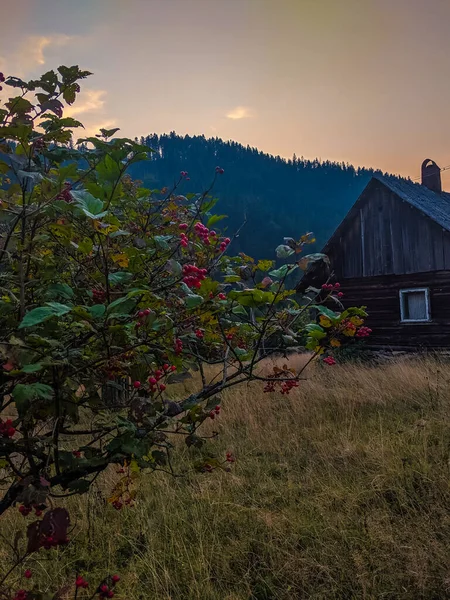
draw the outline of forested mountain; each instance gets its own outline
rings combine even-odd
[[[254,148],[234,142],[225,142],[218,138],[207,139],[203,136],[179,136],[172,132],[166,136],[153,134],[139,140],[155,150],[150,160],[133,166],[131,174],[152,189],[170,186],[179,175],[180,171],[187,171],[190,179],[182,182],[179,193],[199,192],[208,188],[214,176],[216,165],[226,170],[222,176],[218,176],[213,193],[220,199],[214,211],[229,216],[220,225],[227,228],[229,237],[247,219],[239,239],[233,243],[233,252],[243,251],[257,258],[266,257],[271,259],[275,247],[282,242],[284,236],[298,238],[306,232],[313,231],[317,239],[315,250],[320,249],[356,199],[374,172],[370,169],[356,168],[347,164],[293,157],[289,160],[263,153]]]

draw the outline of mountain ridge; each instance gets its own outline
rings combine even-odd
[[[373,174],[384,174],[380,170],[358,167],[345,163],[298,158],[286,159],[260,151],[256,148],[217,138],[207,138],[203,135],[194,136],[171,134],[151,134],[140,138],[140,142],[145,144],[154,150],[149,160],[132,166],[130,174],[154,190],[169,186],[178,179],[180,171],[187,171],[190,177],[180,185],[180,193],[200,192],[208,188],[215,174],[215,167],[219,166],[224,169],[224,174],[217,176],[213,192],[219,200],[215,210],[229,217],[220,224],[225,224],[229,233],[237,230],[246,219],[246,224],[240,237],[234,243],[234,252],[244,252],[256,258],[272,258],[275,248],[285,236],[297,239],[307,231],[314,231],[317,241],[312,251],[322,247],[353,204]]]

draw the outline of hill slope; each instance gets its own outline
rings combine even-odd
[[[237,229],[247,216],[247,223],[240,238],[235,244],[234,251],[243,251],[255,257],[271,257],[274,249],[282,240],[283,236],[298,238],[307,231],[313,231],[317,239],[316,250],[326,241],[358,196],[374,172],[370,169],[356,168],[347,164],[327,161],[296,159],[287,160],[260,152],[256,149],[233,142],[225,142],[218,138],[207,139],[203,136],[179,136],[173,133],[167,135],[150,135],[140,140],[156,151],[149,162],[134,165],[131,175],[142,180],[149,187],[160,188],[171,184],[182,169],[189,172],[190,180],[182,183],[182,193],[203,191],[210,185],[217,164],[225,169],[225,174],[217,180],[213,193],[220,199],[216,211],[229,216],[224,222],[230,234]]]

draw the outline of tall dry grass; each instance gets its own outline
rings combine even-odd
[[[123,599],[193,600],[346,599],[450,599],[450,376],[448,364],[435,360],[414,360],[392,363],[382,367],[342,366],[309,369],[307,380],[288,396],[264,394],[260,383],[233,389],[223,395],[223,416],[210,425],[221,433],[209,446],[219,457],[231,450],[238,458],[231,473],[191,474],[175,479],[161,473],[143,478],[136,506],[118,513],[105,503],[103,492],[112,485],[114,476],[108,476],[89,497],[69,500],[75,520],[74,544],[59,554],[58,560],[38,556],[27,564],[43,582],[64,581],[72,570],[82,572],[91,582],[108,571],[122,574]],[[17,514],[1,519],[0,568],[5,571],[12,555],[7,543],[24,524]],[[180,468],[195,457],[195,452],[179,447],[176,454]]]

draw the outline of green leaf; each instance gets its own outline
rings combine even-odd
[[[48,385],[40,383],[34,383],[30,384],[17,384],[12,393],[12,395],[20,418],[24,417],[31,405],[31,401],[40,398],[47,400],[51,399],[53,395],[53,389]]]
[[[82,494],[88,491],[90,487],[91,482],[89,480],[83,479],[78,479],[73,481],[68,484],[68,490]]]
[[[331,320],[333,322],[339,320],[341,315],[340,314],[335,312],[324,306],[320,305],[312,305],[311,304],[310,309],[314,309]]]
[[[166,266],[168,271],[175,277],[179,277],[182,273],[182,268],[179,262],[173,259],[171,259],[167,262]]]
[[[103,201],[95,197],[87,191],[72,191],[71,194],[76,201],[76,205],[91,219],[97,219],[101,218],[107,214],[107,211],[103,212]]]
[[[18,328],[21,329],[39,324],[54,316],[62,316],[70,312],[71,308],[68,306],[54,302],[47,303],[47,306],[35,308],[26,314]]]
[[[209,229],[210,228],[217,223],[226,218],[227,218],[227,215],[212,215],[208,220],[206,225]]]
[[[93,241],[89,238],[86,237],[78,243],[78,251],[82,252],[83,254],[87,255],[91,253],[93,249]]]
[[[64,283],[59,283],[57,284],[51,284],[47,289],[47,294],[51,296],[59,296],[64,298],[68,300],[73,299],[75,295],[73,289],[68,285]]]
[[[195,295],[187,285],[186,283],[182,282],[181,281],[180,285],[184,293],[189,296],[191,295]]]
[[[122,272],[118,271],[120,272],[110,273],[109,276],[109,282],[114,285],[118,285],[126,282],[131,280],[133,278],[133,274],[128,272]]]
[[[362,307],[351,307],[343,311],[340,316],[340,320],[343,320],[349,317],[354,316],[358,316],[363,318],[367,318],[368,314],[365,309],[366,307],[364,306]]]
[[[47,306],[49,306],[52,310],[55,316],[62,316],[68,313],[71,309],[71,307],[67,306],[67,305],[56,302],[47,302]]]
[[[196,307],[203,303],[203,297],[198,295],[192,294],[188,296],[187,296],[185,300],[186,308],[191,309]]]
[[[228,298],[236,301],[243,306],[252,307],[256,307],[265,304],[271,303],[274,299],[275,296],[273,292],[263,291],[259,289],[250,289],[241,291],[233,290],[228,293]]]
[[[114,309],[119,306],[123,303],[130,299],[129,298],[129,297],[130,296],[126,295],[119,298],[112,302],[108,305],[107,310],[109,312],[114,312]]]
[[[82,306],[74,306],[72,310],[72,314],[77,315],[75,316],[79,317],[84,320],[88,320],[88,321],[92,319],[92,315],[91,314],[87,309],[86,307]]]
[[[88,310],[94,319],[98,319],[104,316],[104,315],[106,311],[106,306],[103,304],[98,304],[88,307]]]
[[[33,373],[38,371],[42,369],[43,367],[44,366],[40,363],[35,363],[33,364],[29,364],[22,367],[21,371],[24,373]]]
[[[108,318],[115,318],[119,316],[128,315],[130,314],[130,312],[135,310],[136,300],[125,296],[125,297],[119,299],[120,302],[116,301],[112,303],[108,306]]]
[[[73,104],[76,98],[76,94],[78,89],[77,84],[71,84],[73,85],[66,86],[64,89],[63,94],[63,98],[66,103],[70,105]]]
[[[279,245],[276,249],[276,256],[279,258],[286,258],[294,254],[295,250],[286,245]]]
[[[327,335],[323,328],[321,327],[317,324],[308,324],[305,328],[308,334],[308,336],[313,338],[317,340],[323,339]]]
[[[168,241],[172,239],[174,237],[170,235],[160,235],[158,236],[154,236],[153,239],[157,248],[163,250],[169,250],[170,248],[170,244],[169,246]]]
[[[124,230],[116,230],[118,231],[111,232],[107,237],[114,238],[122,236],[127,236],[131,235],[130,233]]]
[[[5,174],[7,174],[11,167],[6,162],[2,161],[0,161],[0,173]]]
[[[120,130],[120,128],[107,129],[101,128],[100,131],[102,136],[107,138],[113,136],[116,132]]]
[[[231,312],[236,315],[247,317],[248,317],[247,313],[244,307],[240,305],[236,305],[238,306],[234,306]]]
[[[289,264],[280,267],[279,269],[273,270],[269,272],[269,276],[274,278],[281,279],[285,278],[288,273],[292,273],[293,272],[298,268],[297,265]]]

